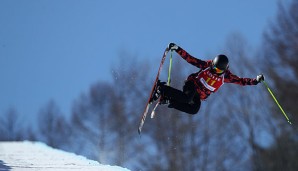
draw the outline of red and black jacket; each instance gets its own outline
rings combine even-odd
[[[199,68],[200,68],[200,72],[194,73],[188,76],[187,80],[189,80],[193,81],[196,87],[197,92],[200,94],[200,98],[203,100],[207,98],[210,94],[216,92],[220,87],[222,85],[225,83],[232,83],[237,84],[242,86],[249,85],[257,85],[258,83],[256,79],[248,78],[241,78],[235,75],[229,70],[227,70],[221,75],[216,74],[211,71],[212,65],[212,60],[203,61],[192,56],[183,49],[180,46],[176,51],[179,55],[189,63]]]

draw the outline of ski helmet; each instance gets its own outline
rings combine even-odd
[[[220,54],[221,55],[217,55],[212,62],[213,67],[223,71],[224,72],[227,68],[228,70],[229,62],[229,61],[226,55]]]

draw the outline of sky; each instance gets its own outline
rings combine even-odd
[[[70,113],[73,103],[81,94],[87,92],[91,85],[99,81],[109,81],[113,78],[111,69],[117,62],[122,52],[136,56],[139,60],[154,60],[159,61],[163,51],[169,42],[175,42],[196,57],[205,57],[207,53],[216,51],[223,46],[228,35],[234,32],[241,33],[252,46],[256,47],[260,44],[263,31],[274,18],[277,10],[277,0],[227,0],[223,1],[207,0],[153,0],[149,1],[137,0],[32,0],[0,0],[0,76],[1,80],[0,89],[0,115],[7,111],[10,107],[15,108],[17,112],[27,116],[34,115],[52,99],[56,102],[62,113]]]

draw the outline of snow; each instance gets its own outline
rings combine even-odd
[[[5,170],[31,170],[35,171],[38,170],[44,170],[48,171],[53,170],[57,171],[64,170],[86,170],[90,171],[94,170],[99,171],[130,171],[127,169],[116,166],[102,165],[96,161],[90,160],[82,156],[80,156],[60,150],[54,149],[42,143],[38,142],[30,142],[26,141],[24,142],[0,142],[0,171]]]

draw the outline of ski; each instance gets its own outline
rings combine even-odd
[[[170,60],[168,74],[167,86],[170,86],[171,78],[172,63],[172,50],[170,56]],[[151,112],[151,118],[154,118],[155,114],[155,111],[157,108],[161,103],[161,96],[160,98],[159,96],[158,101],[155,106]]]
[[[142,129],[145,122],[145,120],[147,116],[150,106],[152,103],[153,102],[152,99],[153,96],[156,88],[157,88],[157,84],[159,79],[159,76],[160,74],[164,63],[168,52],[169,50],[170,49],[166,48],[163,54],[158,71],[152,88],[150,93],[149,97],[145,106],[145,108],[140,121],[138,129],[138,133],[141,134]],[[158,101],[159,103],[159,100]]]

